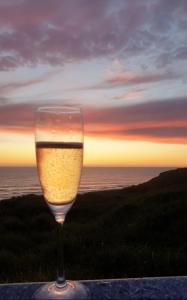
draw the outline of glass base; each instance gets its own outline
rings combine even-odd
[[[33,299],[38,300],[57,300],[55,299],[64,300],[76,300],[74,299],[80,300],[84,300],[89,299],[89,293],[87,288],[82,284],[78,282],[68,281],[66,281],[66,285],[63,287],[57,287],[55,282],[50,283],[44,285],[35,292],[33,296]]]

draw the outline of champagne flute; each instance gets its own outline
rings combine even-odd
[[[88,299],[88,291],[84,285],[78,282],[68,281],[65,280],[64,272],[62,248],[62,227],[67,213],[74,202],[76,197],[79,185],[83,160],[83,121],[80,108],[72,106],[42,106],[44,107],[39,107],[36,113],[36,129],[35,133],[36,147],[36,154],[38,173],[44,197],[58,224],[59,234],[58,257],[59,255],[57,277],[56,282],[46,284],[36,291],[34,295],[34,299],[43,299],[47,300],[64,299]]]

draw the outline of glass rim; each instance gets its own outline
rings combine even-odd
[[[70,106],[66,105],[40,105],[42,106],[38,106],[36,110],[36,114],[37,112],[40,113],[54,113],[58,114],[69,113],[81,113],[82,111],[81,107],[80,106],[68,105]]]

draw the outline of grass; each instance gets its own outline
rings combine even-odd
[[[76,279],[117,278],[151,276],[185,275],[187,268],[187,190],[186,186],[187,178],[187,169],[180,169],[172,171],[164,172],[158,177],[144,184],[119,190],[95,192],[80,195],[68,215],[64,227],[64,245],[66,277]],[[0,201],[0,282],[11,282],[44,281],[54,280],[56,276],[57,246],[57,225],[42,196],[28,195],[7,200]]]

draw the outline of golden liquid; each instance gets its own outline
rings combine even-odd
[[[36,142],[36,152],[38,168],[39,176],[41,184],[45,199],[51,204],[60,205],[68,204],[74,201],[76,196],[80,180],[82,164],[83,156],[83,147],[82,143],[75,143],[43,142]]]

